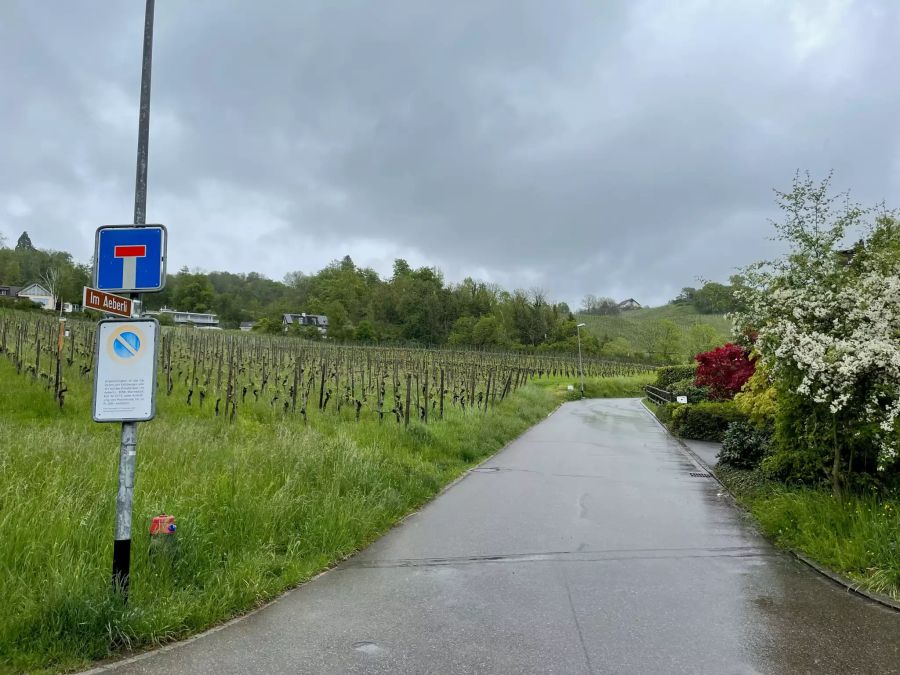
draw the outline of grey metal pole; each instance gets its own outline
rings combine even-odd
[[[584,377],[582,355],[581,345],[580,338],[580,328],[585,324],[577,324],[576,329],[578,346],[579,366],[580,379],[581,389],[581,398],[584,398]]]
[[[112,578],[114,590],[120,593],[126,601],[128,596],[131,552],[132,518],[132,509],[136,467],[137,422],[123,422],[121,432],[119,471],[119,483],[116,501],[116,515]],[[134,212],[134,223],[140,225],[146,224],[147,179],[153,28],[155,0],[146,0],[140,101]],[[140,294],[131,293],[131,300],[140,300]]]
[[[146,0],[146,8],[144,34],[140,101],[135,193],[134,224],[146,224],[147,177],[148,163],[149,129],[153,27],[155,0]]]

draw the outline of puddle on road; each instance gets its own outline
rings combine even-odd
[[[374,642],[368,641],[361,641],[353,643],[352,648],[356,651],[364,653],[368,655],[378,655],[385,651],[383,648]]]

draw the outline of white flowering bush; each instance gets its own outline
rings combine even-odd
[[[822,420],[830,418],[833,452],[832,479],[837,490],[851,459],[843,450],[865,434],[877,448],[877,472],[897,466],[900,455],[900,290],[900,222],[884,211],[869,224],[873,212],[828,195],[829,180],[816,184],[808,177],[795,179],[792,193],[777,193],[786,219],[776,225],[780,238],[790,244],[790,253],[780,260],[758,264],[744,271],[745,285],[738,291],[744,309],[733,316],[736,331],[755,337],[755,348],[775,382],[788,385],[792,393],[807,400]],[[858,236],[862,238],[850,249],[845,241]]]

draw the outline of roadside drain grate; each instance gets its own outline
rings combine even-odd
[[[499,471],[499,467],[478,467],[470,470],[470,472],[487,473],[495,472]]]
[[[712,478],[711,474],[703,472],[690,472],[689,475],[690,477],[699,478]]]

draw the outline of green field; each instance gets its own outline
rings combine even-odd
[[[109,592],[120,425],[93,423],[90,418],[90,378],[81,374],[91,325],[73,326],[73,363],[65,370],[66,396],[62,408],[53,396],[51,354],[46,349],[53,325],[14,314],[0,333],[0,453],[0,605],[0,671],[57,670],[84,667],[96,659],[181,638],[259,605],[367,545],[470,467],[496,451],[574,394],[575,371],[548,373],[556,361],[531,361],[532,357],[492,356],[401,350],[310,349],[297,341],[205,335],[192,331],[167,334],[160,361],[171,360],[171,392],[165,393],[167,373],[161,366],[157,419],[139,426],[131,594],[127,607]],[[393,411],[391,365],[399,368],[398,382],[408,381],[426,359],[432,369],[443,363],[449,381],[444,419],[419,420],[414,414],[408,426]],[[300,396],[296,413],[290,410],[287,394],[301,357],[287,358],[289,349],[301,349],[311,364],[328,354],[327,370],[345,368],[326,383],[325,407],[316,406],[318,371],[313,372],[312,389]],[[389,385],[383,419],[371,398],[358,418],[352,396],[362,396],[359,367],[377,358]],[[150,556],[149,521],[161,512],[175,515],[178,527],[175,553]],[[588,395],[636,395],[651,375],[587,378]],[[491,372],[525,362],[544,365],[544,373],[532,369],[506,396],[499,374],[491,397]],[[214,403],[226,388],[236,391],[231,415],[214,413]],[[257,399],[252,389],[243,394],[243,382],[259,383],[259,367],[270,376],[270,388]],[[374,398],[383,378],[368,379],[365,391]],[[229,368],[241,350],[242,368]],[[42,344],[38,368],[37,353],[25,345]],[[339,396],[330,394],[347,388],[351,396]],[[469,392],[477,405],[462,403]],[[199,357],[196,374],[187,368]],[[187,388],[197,389],[190,404]],[[221,389],[215,385],[221,367]]]
[[[727,342],[731,333],[731,322],[723,315],[699,314],[692,305],[666,305],[661,307],[625,311],[613,316],[579,315],[578,320],[587,324],[587,329],[599,339],[607,338],[611,340],[603,351],[604,356],[647,360],[654,362],[673,360],[684,361],[699,352]],[[671,347],[679,358],[669,359],[659,357],[665,347]],[[677,329],[676,334],[666,334],[664,322],[671,322]]]

